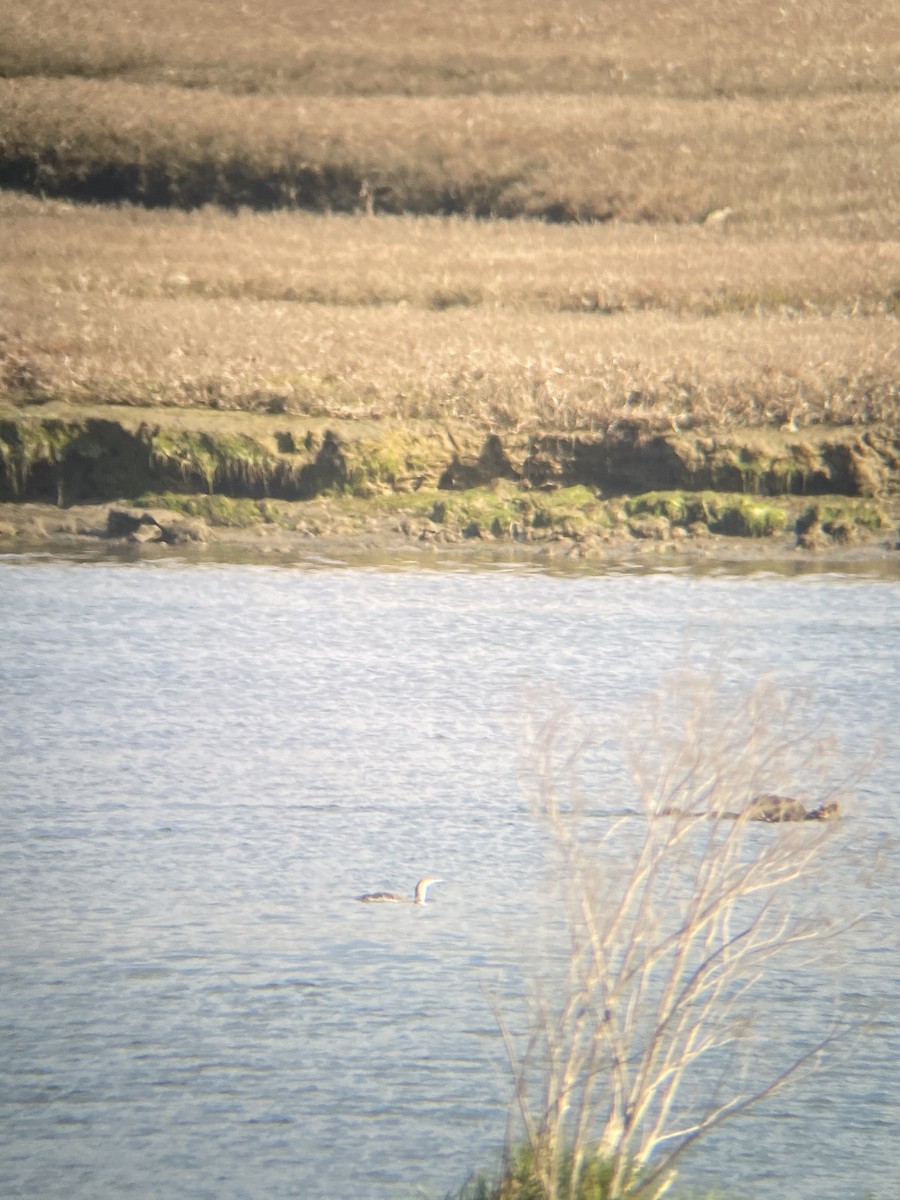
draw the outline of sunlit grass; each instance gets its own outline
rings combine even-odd
[[[796,227],[784,233],[742,227],[727,234],[673,225],[557,226],[526,222],[479,222],[463,219],[361,219],[285,213],[229,216],[211,208],[195,214],[157,213],[38,203],[26,197],[0,194],[0,245],[9,280],[46,292],[138,299],[270,301],[358,306],[407,303],[418,308],[484,307],[602,314],[649,309],[688,315],[831,314],[874,315],[900,311],[900,242],[825,237]]]
[[[894,418],[897,400],[896,278],[900,277],[900,253],[895,243],[858,243],[814,236],[754,237],[675,227],[552,227],[529,223],[485,223],[462,220],[316,217],[293,214],[152,213],[43,203],[6,199],[0,231],[3,262],[4,373],[7,393],[13,400],[238,408],[350,418],[399,417],[474,421],[490,427],[592,429],[626,417],[663,429],[701,426],[869,422]]]
[[[450,10],[407,0],[369,7],[351,3],[139,0],[125,11],[91,0],[74,9],[60,0],[11,0],[0,23],[0,181],[46,194],[101,195],[190,208],[214,199],[236,214],[80,207],[0,193],[0,395],[14,405],[68,402],[309,414],[328,419],[420,418],[511,430],[599,430],[626,419],[652,430],[897,421],[898,210],[900,206],[900,110],[895,75],[896,13],[886,0],[857,11],[835,0],[777,6],[613,0],[594,11],[568,0],[463,0]],[[321,215],[247,213],[246,207],[311,207]],[[384,214],[457,213],[453,218]]]
[[[256,0],[251,6],[238,0],[137,0],[124,10],[100,0],[85,0],[74,8],[67,0],[6,0],[0,29],[0,69],[6,74],[74,75],[157,80],[194,87],[215,86],[241,92],[352,95],[556,92],[653,92],[664,95],[782,94],[847,89],[859,91],[895,87],[897,16],[892,0],[871,0],[863,8],[834,0],[809,0],[805,3],[721,5],[704,0],[606,0],[602,6],[563,0],[463,0],[449,7],[408,0],[361,6],[356,0]]]
[[[363,210],[369,202],[377,211],[466,213],[484,216],[538,216],[553,220],[610,219],[698,222],[725,205],[734,210],[734,222],[761,221],[776,230],[782,222],[802,222],[807,229],[884,236],[895,228],[900,169],[890,150],[900,130],[900,99],[890,94],[873,98],[842,92],[814,97],[689,99],[609,95],[485,95],[474,97],[338,97],[236,96],[152,84],[30,78],[0,81],[0,179],[40,192],[191,207],[209,201],[235,206]]]
[[[501,310],[454,309],[438,313],[395,305],[361,308],[231,301],[97,300],[65,295],[46,307],[18,308],[16,338],[5,362],[10,389],[25,375],[29,386],[22,399],[55,397],[69,401],[259,409],[358,419],[400,417],[473,421],[503,428],[601,429],[616,419],[635,419],[661,429],[766,424],[798,426],[817,421],[864,423],[896,417],[896,324],[891,318],[807,317],[786,321],[725,316],[714,321],[648,313],[602,318],[568,313],[529,315]]]

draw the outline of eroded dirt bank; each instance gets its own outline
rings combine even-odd
[[[571,434],[551,431],[487,432],[472,427],[410,422],[344,422],[288,415],[45,406],[38,410],[0,412],[0,545],[92,538],[143,545],[202,545],[226,541],[286,547],[320,538],[469,546],[507,544],[577,557],[601,557],[629,545],[647,555],[685,551],[707,556],[724,540],[785,551],[892,551],[897,547],[900,515],[900,433],[877,425],[662,433],[624,422],[604,432]]]

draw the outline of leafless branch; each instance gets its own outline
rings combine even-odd
[[[707,684],[681,677],[677,694],[665,693],[647,708],[631,767],[640,806],[633,818],[607,819],[605,832],[592,832],[603,812],[580,792],[577,779],[588,742],[572,730],[571,713],[551,719],[535,738],[535,808],[558,857],[565,895],[569,944],[569,972],[553,1007],[545,996],[533,1008],[531,1029],[521,1054],[505,1022],[500,1024],[513,1072],[518,1113],[546,1198],[558,1200],[564,1175],[569,1199],[576,1197],[583,1166],[602,1159],[610,1166],[609,1200],[635,1195],[658,1197],[670,1186],[683,1152],[719,1125],[779,1091],[833,1042],[836,1027],[774,1075],[739,1086],[736,1059],[751,1042],[753,990],[771,974],[776,960],[835,931],[821,914],[800,912],[799,890],[817,871],[835,826],[817,822],[763,829],[750,823],[749,801],[792,778],[818,787],[827,741],[805,735],[772,690],[759,686],[728,708]],[[686,1112],[683,1098],[690,1083],[691,1108]]]

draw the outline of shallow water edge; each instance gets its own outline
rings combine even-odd
[[[851,545],[827,539],[812,547],[801,545],[792,532],[757,538],[714,535],[687,541],[621,536],[588,545],[564,535],[526,542],[488,537],[467,537],[453,541],[422,538],[417,531],[405,532],[395,521],[385,520],[350,530],[330,529],[318,533],[286,529],[276,524],[257,524],[247,527],[205,526],[205,540],[179,539],[174,542],[108,535],[111,505],[81,505],[65,510],[49,504],[0,504],[0,559],[51,558],[85,562],[131,562],[300,566],[309,569],[349,566],[392,571],[502,570],[533,571],[560,576],[620,573],[680,572],[737,575],[767,573],[787,577],[823,574],[842,574],[890,580],[900,579],[900,544],[891,528]]]

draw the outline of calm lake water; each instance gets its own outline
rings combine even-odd
[[[811,962],[785,990],[761,995],[761,1018],[777,1029],[784,1061],[818,1035],[834,1005],[862,1029],[821,1070],[708,1140],[683,1167],[685,1190],[727,1185],[734,1196],[763,1200],[896,1200],[900,1186],[900,856],[895,824],[900,814],[900,577],[613,571],[555,577],[526,565],[426,571],[320,563],[280,566],[11,557],[0,560],[0,1030],[0,1196],[36,1198],[303,1198],[307,1200],[439,1200],[478,1167],[492,1168],[503,1139],[510,1080],[486,991],[505,995],[512,1009],[539,965],[552,961],[560,927],[541,900],[545,864],[525,796],[529,720],[562,710],[598,729],[585,769],[604,805],[616,811],[633,801],[613,736],[631,705],[686,661],[738,692],[763,675],[796,693],[811,727],[833,727],[844,740],[848,778],[869,760],[839,833],[827,901],[862,922],[840,942],[840,962]],[[427,906],[363,906],[353,897],[372,888],[409,889],[426,872],[442,876]]]

